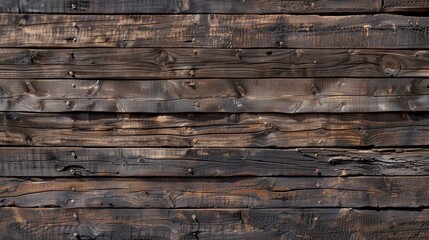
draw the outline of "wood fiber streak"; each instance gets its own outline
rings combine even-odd
[[[427,15],[429,12],[429,1],[427,0],[412,0],[414,1],[406,0],[384,0],[383,11],[386,12],[404,13],[409,14],[416,14]]]
[[[7,79],[40,79],[44,78],[57,79],[170,79],[197,78],[264,78],[333,77],[429,77],[429,52],[424,50],[384,50],[350,49],[235,49],[183,48],[144,48],[128,49],[106,48],[74,49],[32,49],[0,48],[0,78]]]
[[[348,16],[288,15],[281,14],[273,15],[229,15],[207,14],[181,15],[74,15],[0,14],[1,36],[0,47],[56,47],[69,48],[92,47],[181,47],[193,48],[197,47],[218,48],[268,48],[272,47],[287,48],[417,48],[425,49],[429,48],[429,18],[385,14]]]
[[[429,110],[429,79],[408,78],[385,81],[379,79],[331,78],[303,79],[214,79],[207,80],[199,79],[173,80],[160,81],[156,80],[140,81],[76,80],[12,80],[0,79],[0,111],[46,112],[71,112],[75,111],[110,112],[169,113],[194,112],[228,112],[232,113],[251,112],[313,113],[318,112],[364,112],[425,111]]]
[[[292,13],[300,13],[304,14],[315,13],[339,13],[346,12],[353,13],[376,12],[380,12],[381,0],[344,0],[340,1],[330,0],[321,0],[312,2],[304,0],[290,0],[286,1],[268,0],[249,0],[243,1],[219,0],[215,1],[199,0],[113,0],[80,0],[76,1],[64,0],[43,0],[37,1],[19,0],[20,12],[25,13],[56,13],[79,14],[127,14],[134,13],[153,14],[159,13],[164,14],[187,13]],[[8,7],[1,12],[10,12]],[[7,6],[13,5],[12,0]]]
[[[405,113],[397,114],[393,113],[383,114],[299,114],[295,115],[275,114],[207,114],[151,115],[137,114],[85,113],[65,114],[15,113],[2,113],[0,121],[0,145],[28,146],[92,146],[103,147],[107,146],[124,147],[262,147],[355,147],[417,146],[428,145],[429,116],[427,112],[409,114]]]
[[[329,209],[224,209],[181,210],[161,209],[66,209],[40,208],[27,209],[17,208],[0,208],[0,217],[9,221],[0,221],[0,238],[13,240],[76,239],[95,239],[99,240],[118,239],[196,239],[213,239],[213,237],[221,239],[293,239],[373,239],[377,240],[394,239],[427,239],[429,235],[429,229],[428,210],[416,211],[386,210],[379,211],[371,210],[358,210],[349,208]]]
[[[102,176],[123,177],[219,177],[246,176],[343,176],[367,175],[372,176],[387,175],[391,176],[400,175],[429,175],[429,150],[416,148],[401,148],[361,150],[351,149],[319,149],[293,149],[289,150],[275,149],[229,148],[212,149],[200,148],[102,148],[28,147],[24,148],[14,147],[1,147],[0,152],[0,175],[16,177],[75,177],[79,176],[98,177]]]
[[[347,178],[337,177],[278,178],[266,178],[221,178],[217,179],[207,178],[143,178],[135,179],[121,178],[92,178],[43,180],[24,180],[13,178],[0,178],[0,206],[32,207],[90,208],[103,208],[107,207],[126,208],[273,208],[296,207],[342,207],[365,208],[372,207],[391,208],[395,207],[406,208],[429,207],[429,192],[427,188],[429,177],[351,177]]]

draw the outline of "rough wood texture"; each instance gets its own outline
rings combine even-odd
[[[402,114],[329,114],[325,115],[317,114],[284,115],[280,114],[208,114],[154,115],[110,114],[106,113],[46,114],[2,113],[0,131],[0,144],[5,145],[44,146],[83,146],[162,147],[166,146],[171,147],[275,147],[350,147],[419,146],[428,144],[427,134],[429,122],[428,113]]]
[[[427,16],[429,12],[429,1],[425,0],[415,0],[411,1],[407,0],[384,0],[383,11],[388,12],[404,13],[415,14],[419,14]]]
[[[365,239],[383,240],[388,239],[427,239],[429,235],[429,210],[415,211],[385,210],[380,211],[368,210],[357,210],[348,208],[332,209],[242,209],[218,210],[206,209],[202,210],[138,209],[51,209],[44,208],[38,209],[0,208],[0,217],[9,221],[0,221],[0,238],[13,240],[76,239],[95,239],[99,240],[120,239],[211,239],[214,237],[220,239]]]
[[[42,180],[34,179],[30,181],[12,178],[0,178],[0,206],[33,207],[90,208],[103,208],[107,207],[128,208],[273,208],[296,207],[322,207],[385,208],[399,207],[404,208],[429,207],[429,192],[427,188],[429,181],[429,177],[346,177],[269,178],[264,178],[156,178],[123,179],[113,178],[93,178]]]
[[[183,47],[242,48],[283,47],[294,48],[419,48],[425,49],[429,48],[429,17],[414,17],[384,14],[378,15],[340,16],[292,15],[226,15],[208,14],[186,15],[44,15],[30,14],[26,15],[8,14],[0,14],[1,35],[0,47],[123,47]]]
[[[429,110],[429,79],[393,79],[385,82],[379,79],[369,79],[343,78],[339,79],[321,78],[313,79],[212,79],[208,80],[196,79],[159,81],[155,80],[145,81],[61,80],[10,80],[0,79],[0,111],[53,112],[60,112],[79,111],[169,113],[194,112],[271,112],[294,113],[336,112],[364,112],[425,111]]]
[[[0,48],[0,78],[8,79],[12,78],[89,79],[166,79],[189,78],[267,78],[326,77],[429,77],[429,52],[424,50],[380,50],[358,49],[218,49],[196,48],[147,48],[127,49],[105,48],[81,49],[18,49]]]
[[[386,175],[429,175],[429,149],[408,148],[359,150],[351,149],[282,149],[223,148],[219,149],[183,148],[54,148],[50,147],[46,148],[30,147],[25,148],[9,147],[1,147],[0,152],[0,176],[31,177],[105,176],[124,177],[224,177],[239,176],[344,176],[367,175],[371,176]]]
[[[248,0],[244,1],[240,0],[218,0],[214,1],[206,0],[108,0],[91,0],[81,1],[59,0],[42,0],[36,1],[20,0],[16,0],[19,4],[19,11],[22,13],[57,13],[80,14],[103,14],[152,13],[246,13],[301,13],[305,14],[312,13],[341,13],[346,12],[350,13],[379,12],[381,5],[381,0],[343,0],[339,1],[331,0],[308,1],[302,0],[290,0],[286,1],[270,0]],[[2,12],[9,12],[9,8],[2,10]],[[12,1],[6,6],[14,6]]]

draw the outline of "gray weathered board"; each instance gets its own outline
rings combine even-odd
[[[429,239],[429,36],[429,0],[66,0],[0,0],[0,240],[231,239],[334,239],[343,240]]]

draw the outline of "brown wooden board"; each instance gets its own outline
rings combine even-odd
[[[300,79],[205,79],[194,79],[159,81],[155,80],[147,81],[67,80],[18,80],[0,79],[0,111],[50,112],[69,112],[73,111],[112,112],[177,113],[184,112],[280,112],[284,113],[345,112],[378,112],[407,111],[429,111],[429,79],[390,79],[385,81],[380,79],[333,78],[302,78]]]
[[[33,207],[90,208],[114,207],[121,208],[273,208],[296,207],[322,207],[385,208],[417,208],[429,206],[429,193],[427,189],[429,182],[429,177],[409,177],[318,177],[296,178],[191,178],[141,178],[137,179],[121,178],[92,178],[40,180],[36,179],[24,180],[13,178],[0,178],[0,206]]]
[[[187,13],[290,13],[300,14],[319,13],[341,13],[345,12],[352,13],[379,12],[381,5],[381,0],[343,0],[339,1],[331,0],[308,1],[296,0],[281,1],[273,0],[248,0],[244,1],[219,0],[215,1],[201,0],[98,0],[75,1],[65,0],[42,0],[36,1],[20,0],[16,0],[19,4],[19,11],[22,13],[57,13],[80,14],[120,14],[139,13],[150,14],[159,13],[164,14]],[[14,6],[12,0],[2,12],[6,12]]]
[[[205,14],[183,15],[72,15],[0,14],[1,36],[0,47],[60,47],[67,48],[90,47],[195,47],[224,48],[267,48],[271,47],[288,48],[416,48],[428,49],[429,45],[429,18],[385,14],[348,16],[288,15],[283,14],[271,15],[231,15]]]
[[[140,48],[130,49],[108,48],[73,49],[32,49],[0,48],[0,78],[9,79],[21,78],[28,79],[34,78],[67,79],[154,79],[201,78],[264,78],[331,77],[429,77],[429,52],[425,50],[384,50],[350,49],[235,49],[185,48]]]
[[[28,147],[24,148],[14,147],[0,147],[0,176],[31,177],[77,177],[81,176],[98,177],[102,176],[125,177],[217,177],[240,176],[346,176],[365,175],[372,176],[387,175],[391,176],[400,175],[429,175],[429,149],[412,148],[370,149],[371,150],[317,148],[313,149],[265,149],[243,148],[220,148],[216,149],[196,148],[102,148]]]
[[[206,209],[202,210],[190,209],[181,210],[161,209],[95,209],[15,208],[0,208],[0,217],[9,220],[0,222],[0,238],[13,240],[76,239],[95,239],[99,240],[118,239],[234,239],[371,239],[379,240],[390,239],[427,239],[429,235],[429,229],[428,210],[417,211],[397,210],[357,210],[348,208],[332,209],[238,209]]]
[[[295,115],[277,114],[192,114],[164,115],[154,114],[148,115],[140,114],[82,113],[66,114],[14,113],[1,113],[0,126],[0,145],[43,146],[83,146],[152,147],[283,147],[356,147],[417,146],[428,145],[427,135],[429,122],[428,112],[409,114],[405,113],[397,114],[393,113],[379,114],[299,114]]]

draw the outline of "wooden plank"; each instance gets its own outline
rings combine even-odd
[[[310,2],[299,0],[278,1],[276,0],[257,0],[237,1],[219,0],[215,1],[199,0],[146,0],[142,1],[134,0],[94,0],[80,1],[58,0],[49,0],[33,1],[19,0],[21,13],[56,13],[79,14],[123,14],[142,13],[146,14],[163,13],[260,13],[341,13],[345,12],[352,13],[377,12],[380,10],[381,0],[344,0],[340,1],[330,0],[325,0]]]
[[[429,150],[408,148],[359,150],[353,149],[278,149],[224,148],[213,149],[199,148],[61,148],[49,147],[45,148],[33,147],[1,147],[0,152],[0,176],[27,177],[58,177],[81,176],[155,177],[219,177],[242,176],[344,176],[367,175],[371,176],[388,175],[429,175]]]
[[[0,208],[0,217],[9,221],[0,221],[0,238],[13,240],[72,239],[96,239],[100,240],[119,239],[211,239],[215,236],[220,239],[367,239],[381,240],[386,239],[427,239],[429,235],[429,210],[416,211],[396,210],[357,210],[348,208],[332,209],[232,209],[226,210],[218,209],[214,210],[210,209],[201,210],[191,209],[184,210],[154,209],[68,209],[42,208],[36,209],[10,208]]]
[[[380,50],[358,49],[238,49],[176,48],[145,48],[129,49],[103,48],[81,49],[32,49],[0,48],[0,78],[6,78],[94,79],[166,79],[189,78],[271,78],[284,77],[288,78],[301,77],[429,77],[429,52],[424,50]]]
[[[411,1],[403,0],[384,0],[383,3],[383,11],[385,12],[400,13],[419,14],[426,15],[426,17],[428,12],[429,14],[429,2],[426,0],[415,0]],[[416,22],[414,26],[418,27],[418,23],[417,24]]]
[[[391,208],[395,207],[404,208],[417,208],[429,206],[429,192],[427,188],[429,181],[429,177],[413,177],[351,177],[345,178],[337,177],[277,178],[165,178],[140,178],[136,179],[122,178],[93,178],[41,180],[33,179],[29,181],[15,178],[0,178],[0,206],[35,207],[90,208],[116,207],[121,208],[273,208],[296,207],[342,207],[365,208],[372,207]]]
[[[429,116],[427,112],[409,114],[405,113],[398,114],[392,113],[380,114],[298,114],[294,115],[272,114],[198,114],[164,115],[155,114],[149,115],[140,114],[84,113],[66,114],[12,113],[1,113],[0,126],[0,144],[5,145],[40,146],[48,146],[147,147],[264,147],[355,147],[416,146],[428,145],[427,133],[429,122]]]
[[[19,11],[19,1],[13,0],[1,0],[0,3],[0,13],[18,13]]]
[[[267,48],[271,47],[288,48],[416,48],[428,49],[429,45],[429,17],[413,17],[387,14],[373,15],[343,16],[291,15],[282,14],[274,15],[219,15],[215,14],[173,15],[76,15],[0,14],[1,35],[0,47],[60,47],[64,48],[95,47],[190,47],[235,48]],[[411,27],[410,23],[419,23],[418,27]]]
[[[0,79],[0,111],[51,112],[69,112],[73,111],[112,112],[169,113],[192,112],[280,112],[284,113],[343,112],[381,112],[404,111],[429,111],[429,79],[393,79],[389,80],[345,78],[338,79],[327,78],[301,79],[212,79],[208,80],[198,79],[153,81],[77,80],[18,80]]]

